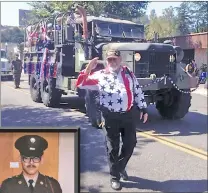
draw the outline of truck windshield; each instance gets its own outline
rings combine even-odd
[[[144,38],[144,26],[142,25],[137,25],[123,24],[122,27],[124,32],[126,36],[127,37],[140,38]]]
[[[6,58],[6,52],[3,50],[1,50],[1,58]]]
[[[125,37],[130,38],[136,38],[143,39],[144,37],[144,27],[143,25],[129,24],[121,23],[105,22],[97,21],[97,33],[102,36],[102,35],[104,36],[119,37],[123,37],[123,32],[125,35]]]

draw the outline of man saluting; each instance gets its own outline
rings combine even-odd
[[[3,181],[0,191],[2,193],[62,193],[62,191],[58,181],[53,178],[40,174],[38,170],[43,160],[43,152],[48,146],[48,142],[43,138],[39,136],[35,135],[27,135],[20,138],[15,142],[15,146],[20,152],[22,168],[22,173],[19,175],[7,179]]]
[[[109,163],[111,180],[110,181],[112,189],[116,190],[120,190],[122,187],[120,183],[121,176],[124,180],[128,180],[128,176],[125,169],[127,164],[129,160],[132,155],[134,148],[137,142],[136,135],[136,120],[137,115],[134,106],[138,107],[141,111],[140,115],[140,119],[144,118],[143,119],[143,123],[147,122],[148,117],[147,110],[147,105],[144,98],[144,95],[139,85],[135,76],[126,66],[122,66],[121,63],[122,59],[120,55],[120,51],[111,49],[107,53],[107,66],[105,69],[94,72],[91,71],[96,68],[98,58],[94,58],[94,59],[90,61],[85,70],[81,71],[78,77],[77,83],[77,87],[81,89],[86,89],[95,90],[99,91],[100,95],[100,109],[102,113],[102,126],[104,133],[106,137],[106,144]],[[120,139],[121,134],[123,145],[119,155]]]

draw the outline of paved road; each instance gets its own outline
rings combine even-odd
[[[128,182],[123,182],[123,186],[122,192],[203,192],[208,190],[207,185],[207,99],[204,95],[193,94],[192,105],[189,113],[182,121],[170,121],[162,120],[154,108],[150,107],[150,119],[148,124],[139,124],[138,129],[144,132],[138,132],[138,141],[137,146],[127,168],[130,178]],[[81,192],[112,192],[109,185],[108,167],[104,145],[104,138],[101,130],[96,130],[89,125],[87,118],[83,112],[83,101],[75,97],[63,97],[62,102],[59,108],[53,109],[44,107],[42,103],[38,104],[31,101],[29,93],[28,85],[26,81],[21,82],[21,89],[13,89],[13,83],[4,81],[1,86],[2,122],[2,126],[16,126],[20,127],[24,126],[42,126],[65,127],[75,125],[81,126]]]

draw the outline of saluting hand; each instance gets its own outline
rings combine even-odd
[[[140,112],[140,121],[143,117],[143,123],[147,123],[146,122],[148,119],[148,113],[143,114],[143,112]]]
[[[92,59],[89,63],[86,68],[86,73],[90,73],[95,67],[96,69],[97,63],[97,59],[98,61],[99,57],[96,57]]]

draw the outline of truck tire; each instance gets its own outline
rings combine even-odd
[[[175,89],[171,89],[171,91],[165,94],[164,99],[165,100],[159,101],[156,103],[156,107],[159,113],[163,118],[168,119],[174,120],[181,119],[187,114],[191,105],[191,96],[190,92],[189,94],[182,93]],[[183,91],[190,91],[190,89],[187,89]]]
[[[37,76],[33,74],[32,73],[30,80],[30,92],[32,100],[35,102],[41,103],[42,102],[41,95],[40,86],[40,82],[38,80]]]
[[[57,107],[60,103],[61,98],[62,94],[62,92],[58,89],[56,89],[56,79],[54,78],[50,78],[47,80],[45,79],[41,80],[41,94],[42,100],[44,105],[48,107]]]
[[[30,81],[31,75],[28,75],[28,85],[30,85]]]
[[[96,101],[99,94],[97,91],[92,91],[86,90],[85,101],[86,113],[89,118],[89,120],[92,126],[98,128],[99,128],[99,125],[101,121],[101,113],[98,108],[97,105],[97,101]]]

